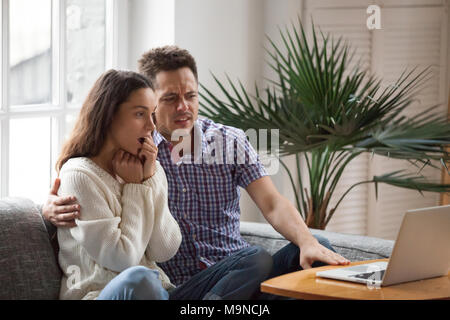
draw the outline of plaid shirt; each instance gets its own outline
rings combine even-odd
[[[257,154],[248,141],[243,131],[235,128],[215,123],[208,119],[198,119],[194,125],[194,139],[195,143],[194,154],[184,155],[175,163],[171,159],[172,145],[156,130],[153,135],[154,142],[158,148],[158,159],[165,171],[168,183],[168,195],[170,211],[180,226],[182,237],[182,242],[176,255],[170,260],[159,265],[169,277],[172,283],[180,285],[200,271],[212,265],[235,252],[250,245],[240,236],[240,209],[239,205],[240,193],[239,187],[246,188],[248,184],[262,177],[267,174]]]

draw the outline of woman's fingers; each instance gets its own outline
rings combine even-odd
[[[127,152],[125,152],[123,158],[123,162],[127,164],[130,162],[130,154]]]
[[[118,150],[113,159],[113,167],[114,173],[122,179],[127,183],[140,183],[142,180],[143,172],[143,168],[141,163],[137,156],[134,155],[123,150]]]
[[[124,153],[123,150],[118,150],[114,155],[112,161],[114,167],[117,167],[121,163],[123,156]]]
[[[140,158],[143,162],[144,164],[146,161],[150,161],[153,162],[156,160],[157,156],[157,152],[156,152],[153,150],[142,149],[140,154]]]
[[[144,164],[147,160],[151,160],[156,159],[157,153],[158,153],[158,149],[154,143],[152,137],[150,136],[146,136],[148,137],[145,137],[141,148],[138,153],[138,157],[142,164]]]
[[[145,149],[142,149],[139,154],[139,159],[144,166],[147,161],[152,159],[152,153]]]
[[[115,162],[117,166],[118,165],[122,166],[133,165],[137,164],[139,161],[138,157],[134,156],[134,155],[123,150],[119,150],[115,155],[113,159],[113,162]]]
[[[157,150],[157,146],[155,144],[152,138],[150,137],[146,137],[143,144],[144,145],[150,146],[151,148]]]
[[[142,149],[143,149],[153,152],[157,153],[158,152],[158,148],[153,144],[150,143],[146,141],[142,144]]]
[[[138,157],[137,157],[133,155],[131,155],[131,158],[134,165],[141,165],[141,163]]]
[[[142,148],[141,151],[146,151],[155,155],[156,156],[158,152],[158,151],[159,150],[148,147],[144,147],[146,148]]]

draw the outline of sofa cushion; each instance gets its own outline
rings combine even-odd
[[[0,204],[0,299],[58,299],[61,275],[53,249],[50,243],[46,227],[40,214],[34,203],[30,200],[22,198],[1,198]]]
[[[45,219],[43,219],[49,238],[51,244],[56,258],[58,261],[59,245],[57,238],[57,228],[49,221]],[[42,216],[42,211],[43,205],[41,204],[37,204],[36,206],[38,210],[40,215]]]
[[[394,241],[371,237],[338,233],[313,229],[309,229],[313,235],[319,235],[328,239],[333,247],[338,253],[351,261],[358,261],[376,259],[389,258],[393,248]],[[273,254],[289,242],[269,224],[265,223],[249,222],[241,222],[241,234],[245,240],[254,245],[259,245],[266,249],[269,253]]]

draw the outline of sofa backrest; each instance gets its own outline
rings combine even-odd
[[[339,233],[314,229],[310,229],[312,234],[321,236],[327,238],[337,253],[352,261],[359,261],[377,259],[389,258],[393,249],[394,241],[372,237],[357,235]],[[259,245],[266,249],[269,253],[274,254],[289,242],[268,223],[248,222],[242,221],[240,227],[241,234],[245,240],[254,245]]]
[[[46,226],[37,207],[31,200],[23,198],[1,198],[0,203],[0,299],[58,299],[61,277],[61,273],[54,250],[50,241]]]

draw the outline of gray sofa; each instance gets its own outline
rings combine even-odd
[[[0,202],[0,299],[58,299],[61,274],[57,261],[57,244],[55,234],[55,228],[49,223],[44,221],[41,216],[40,207],[28,199],[18,198],[2,198]],[[338,253],[353,261],[360,260],[365,260],[389,257],[393,246],[393,241],[354,235],[347,235],[311,229],[311,233],[321,235],[327,238]],[[248,242],[264,247],[272,254],[289,242],[267,224],[261,223],[241,222],[241,233]]]

